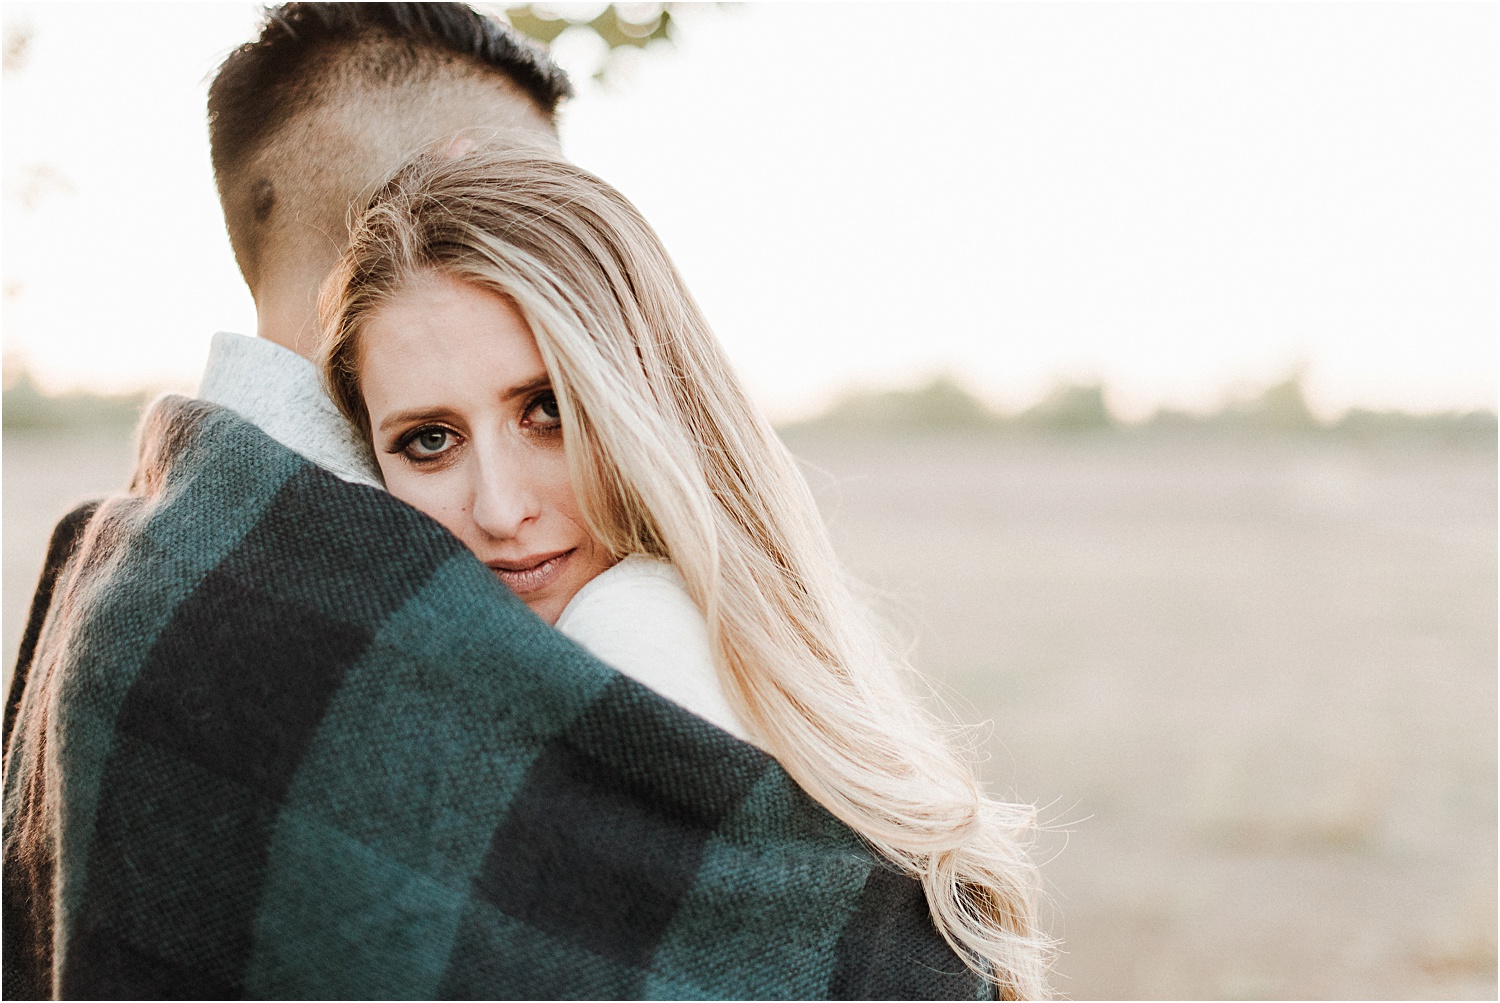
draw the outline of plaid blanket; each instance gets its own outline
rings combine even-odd
[[[141,462],[129,493],[75,514],[59,527],[6,713],[3,869],[4,995],[100,998],[986,998],[989,992],[933,930],[919,884],[881,864],[863,843],[794,785],[773,760],[610,669],[537,619],[443,528],[383,492],[342,482],[274,442],[231,411],[183,398],[164,398],[143,424]]]

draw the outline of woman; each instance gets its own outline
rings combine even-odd
[[[475,152],[414,162],[377,194],[324,292],[324,371],[333,399],[372,443],[389,491],[447,526],[541,617],[575,633],[597,655],[632,675],[631,665],[666,664],[668,678],[642,682],[769,752],[810,795],[924,887],[934,924],[960,955],[1009,997],[1044,996],[1048,948],[1034,921],[1034,873],[1020,838],[1032,824],[1031,808],[991,801],[933,721],[903,690],[907,669],[851,595],[809,491],[786,448],[752,405],[653,231],[620,193],[576,167],[537,154]]]

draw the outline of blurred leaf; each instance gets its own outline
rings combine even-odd
[[[544,45],[549,45],[565,30],[572,25],[567,19],[541,16],[533,9],[534,5],[527,4],[521,6],[508,8],[505,12],[511,26],[529,38]]]
[[[11,21],[4,26],[3,51],[3,60],[0,64],[6,74],[23,69],[31,50],[31,46],[35,36],[35,29],[26,21]]]
[[[676,23],[671,12],[676,3],[627,3],[599,5],[541,4],[532,3],[505,7],[504,13],[511,25],[525,36],[547,47],[570,28],[585,28],[605,43],[607,54],[603,62],[592,75],[598,80],[608,76],[616,51],[624,49],[643,49],[655,41],[672,42]]]
[[[68,178],[50,165],[28,165],[22,170],[19,183],[13,191],[7,191],[7,195],[13,195],[27,210],[34,210],[52,194],[72,194],[76,192],[76,188]]]
[[[662,5],[650,4],[611,5],[587,24],[606,42],[611,51],[622,46],[631,46],[643,48],[652,41],[659,39],[669,41],[671,37],[671,15]],[[633,7],[657,8],[651,16],[638,21],[628,19],[621,14],[621,7]]]

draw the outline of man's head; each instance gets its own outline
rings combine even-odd
[[[516,144],[556,145],[554,118],[557,103],[571,92],[565,75],[540,52],[499,23],[459,3],[289,3],[271,10],[259,38],[237,49],[222,64],[210,88],[208,108],[213,166],[233,251],[261,314],[261,335],[303,350],[317,286],[346,244],[348,210],[416,150],[464,134],[476,135],[493,144],[496,134],[514,134]]]

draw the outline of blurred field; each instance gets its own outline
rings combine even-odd
[[[1066,941],[1057,990],[1074,998],[1496,998],[1496,452],[1482,447],[1362,445],[1316,438],[1128,437],[1006,439],[963,437],[870,440],[808,433],[793,436],[846,559],[918,638],[914,657],[966,719],[991,721],[983,770],[998,790],[1039,802],[1058,829],[1041,840],[1056,933]],[[125,436],[6,432],[4,447],[4,647],[11,664],[49,527],[70,502],[122,484],[129,465]]]

